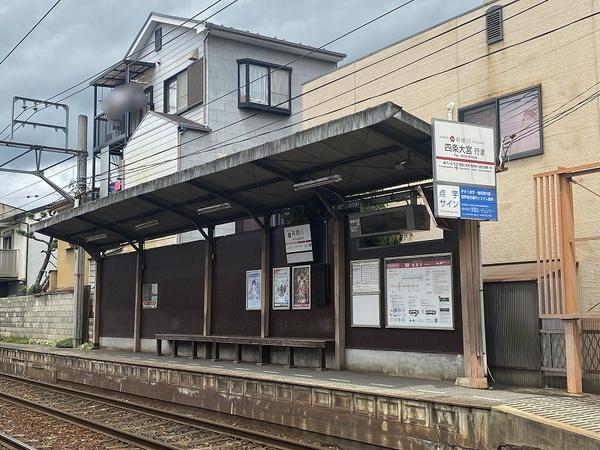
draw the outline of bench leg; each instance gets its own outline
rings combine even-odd
[[[262,366],[270,363],[270,347],[265,345],[259,345],[259,361],[256,365]]]
[[[198,342],[194,341],[192,343],[192,359],[197,359],[198,357]]]
[[[172,356],[174,358],[178,357],[178,342],[177,340],[173,340],[172,343],[172,347],[173,351]]]
[[[318,349],[319,365],[319,367],[315,370],[319,371],[323,371],[326,370],[326,353],[325,348],[322,347]]]
[[[214,345],[214,356],[213,361],[219,361],[219,343],[215,342]]]
[[[156,342],[156,352],[157,356],[161,356],[162,354],[162,341],[161,339],[157,339]]]
[[[235,344],[235,358],[233,362],[235,364],[242,362],[242,346],[239,344]]]
[[[294,368],[294,348],[292,347],[287,347],[287,364],[284,366],[287,368]]]

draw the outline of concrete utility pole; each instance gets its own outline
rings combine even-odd
[[[87,337],[87,312],[85,306],[84,295],[85,250],[79,245],[76,250],[75,257],[76,261],[74,275],[74,305],[73,336],[73,346],[77,347],[83,344]],[[78,136],[77,149],[82,152],[77,155],[77,192],[76,207],[81,205],[86,201],[87,189],[86,175],[87,169],[87,130],[88,118],[84,115],[78,115]]]

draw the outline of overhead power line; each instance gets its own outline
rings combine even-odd
[[[41,23],[56,7],[60,2],[62,0],[57,0],[50,8],[34,25],[15,45],[0,61],[0,65],[6,61],[10,56],[25,40]]]
[[[386,16],[415,1],[416,0],[409,0],[354,28],[317,48],[313,49],[289,62],[285,65],[280,66],[272,70],[280,70],[290,64],[308,56],[313,53],[322,49],[326,46],[339,40],[357,31]],[[218,0],[202,11],[178,26],[179,27],[193,19],[222,0]],[[237,2],[239,0],[235,0],[230,3],[204,20],[205,21]],[[237,87],[236,89],[216,99],[214,99],[203,106],[205,106],[237,91]],[[30,185],[19,189],[8,194],[9,195],[32,186],[40,182],[35,182]],[[75,95],[88,87],[86,87],[76,92],[61,99],[61,102],[73,95]],[[102,73],[104,70],[88,78],[82,81],[84,82],[90,80],[94,77]],[[81,81],[80,83],[76,84],[58,94],[66,92],[82,83]],[[188,31],[185,32],[177,36],[173,39],[165,43],[165,44],[179,38]],[[135,59],[139,60],[152,53],[150,52]],[[0,134],[7,130],[10,124],[2,130]],[[146,45],[142,50],[151,45],[154,41]],[[38,111],[35,111],[29,118],[34,115]],[[56,95],[49,98],[49,100],[56,97]],[[513,3],[521,0],[513,0]],[[193,27],[193,28],[197,27],[201,22]],[[255,82],[260,79],[256,79],[251,82]],[[169,33],[173,31],[175,30],[170,30]],[[168,33],[163,36],[164,38]],[[68,168],[64,170],[65,172]]]

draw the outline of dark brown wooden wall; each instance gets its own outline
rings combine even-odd
[[[312,306],[310,310],[270,310],[271,318],[270,323],[271,335],[279,337],[301,337],[334,338],[334,311],[332,297],[332,254],[331,242],[333,226],[324,222],[316,222],[311,224],[311,233],[313,241],[313,252],[315,260],[311,268]],[[272,230],[271,248],[271,267],[282,267],[291,266],[286,261],[285,247],[283,227],[279,227]],[[326,233],[330,235],[326,240]],[[307,263],[297,264],[302,265]]]
[[[212,326],[212,334],[223,335],[237,335],[260,336],[260,311],[246,311],[245,279],[247,270],[253,270],[260,269],[261,232],[249,232],[241,234],[217,238],[215,244],[215,253],[213,281]]]
[[[136,266],[136,256],[133,252],[125,254],[107,257],[102,260],[101,294],[100,305],[100,337],[132,338],[133,334]]]
[[[167,246],[151,249],[144,252],[144,262],[143,283],[159,283],[159,297],[158,308],[142,310],[141,331],[142,338],[153,338],[156,333],[202,334],[203,330],[204,253],[205,249],[205,241],[198,241],[187,244]]]
[[[346,346],[350,348],[436,352],[441,353],[462,353],[462,333],[460,287],[458,249],[458,231],[445,231],[443,240],[428,241],[402,244],[398,246],[384,247],[373,249],[358,249],[357,240],[348,238],[346,242],[346,272],[347,276],[346,287]],[[452,253],[453,263],[454,330],[429,330],[385,328],[384,258],[417,255],[435,254],[436,253]],[[365,328],[351,327],[351,315],[350,260],[375,259],[380,258],[381,301],[380,306],[382,328]],[[346,227],[347,237],[350,231]]]

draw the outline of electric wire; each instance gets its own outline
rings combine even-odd
[[[57,0],[50,8],[33,26],[12,48],[0,61],[0,65],[6,61],[10,56],[25,40],[41,23],[53,10],[57,7],[61,0]]]

